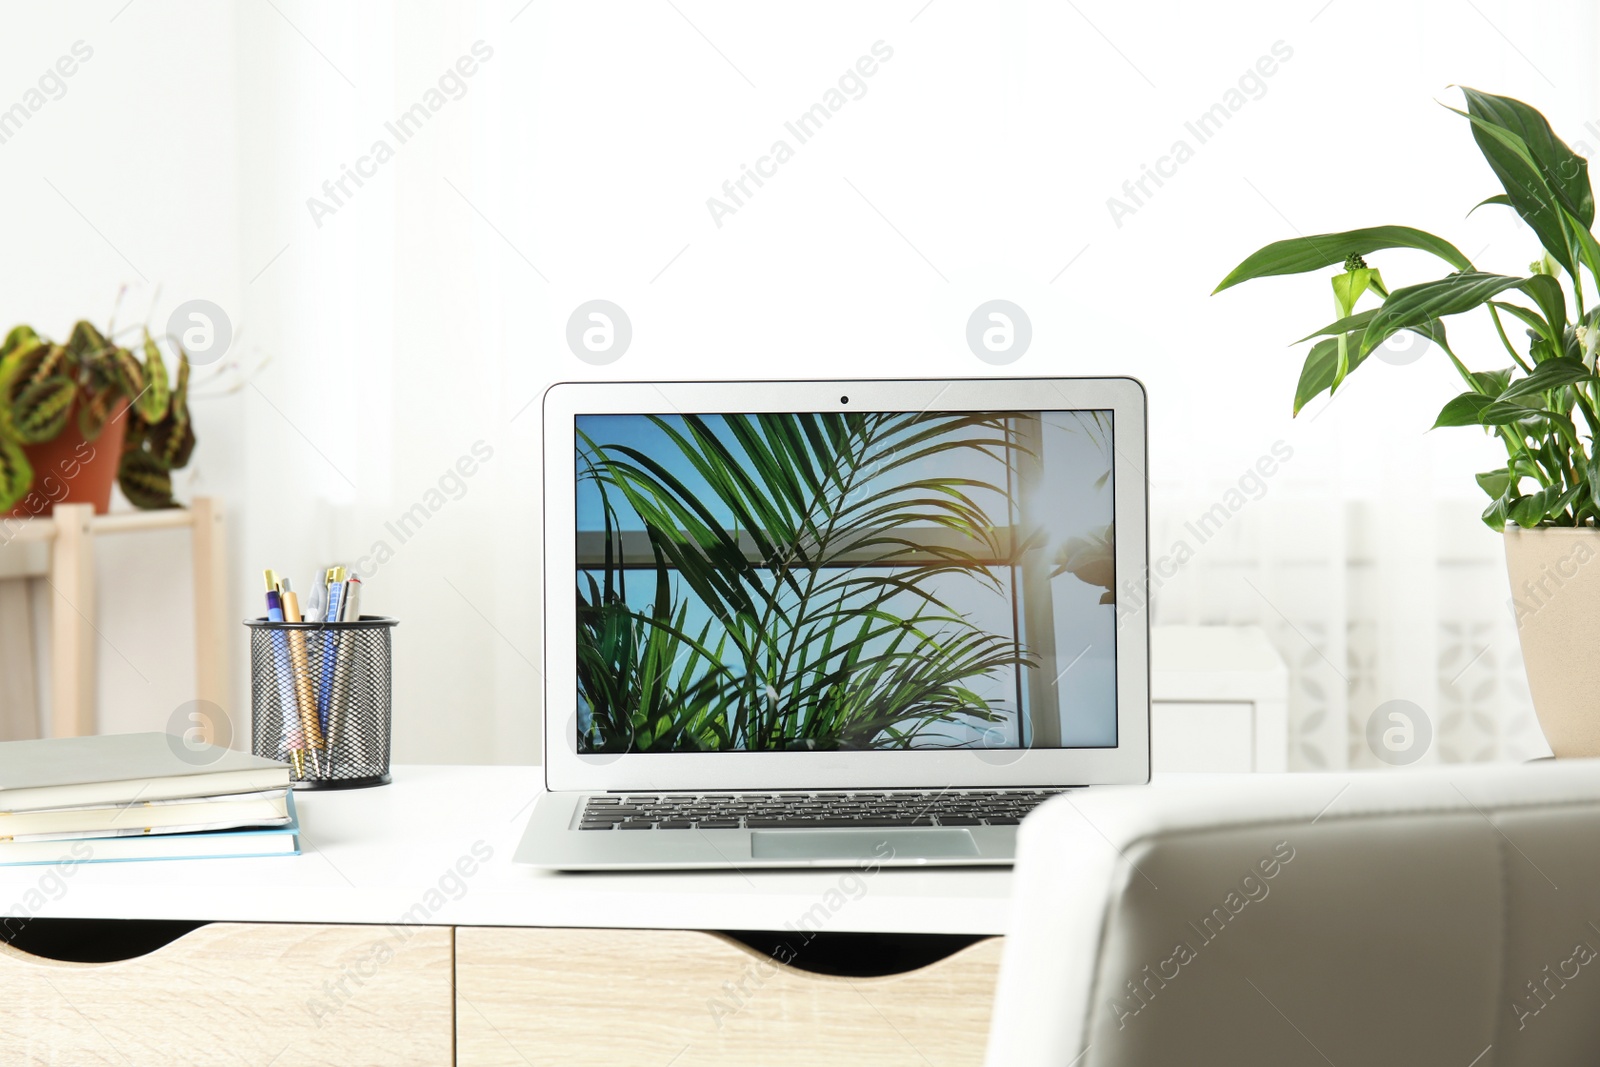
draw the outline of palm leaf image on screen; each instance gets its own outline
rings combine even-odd
[[[993,680],[1035,662],[1014,631],[992,632],[952,605],[945,588],[973,582],[1003,597],[1012,552],[1010,515],[989,512],[1010,507],[1008,482],[1023,447],[1012,416],[977,413],[828,413],[648,417],[660,448],[601,441],[580,430],[580,479],[598,490],[604,527],[578,578],[580,750],[588,752],[738,751],[876,749],[969,743],[975,727],[999,718]],[[995,471],[998,481],[969,476],[971,470]]]

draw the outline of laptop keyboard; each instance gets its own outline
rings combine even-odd
[[[908,792],[817,793],[793,792],[770,794],[734,793],[713,794],[603,795],[586,798],[579,827],[585,831],[634,830],[809,828],[850,828],[1015,825],[1037,806],[1065,789],[908,791]]]

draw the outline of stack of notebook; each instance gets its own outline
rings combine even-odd
[[[0,743],[0,865],[282,855],[299,854],[298,824],[290,791],[288,764],[156,732]]]

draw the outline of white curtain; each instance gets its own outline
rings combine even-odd
[[[536,244],[525,200],[514,193],[528,165],[525,112],[504,113],[517,61],[508,13],[487,5],[313,7],[285,4],[242,8],[244,126],[256,132],[245,171],[246,304],[259,346],[272,360],[248,388],[252,486],[293,505],[277,514],[253,501],[246,508],[269,519],[243,530],[244,555],[306,578],[334,560],[355,565],[365,576],[366,609],[397,617],[395,758],[409,762],[526,761],[538,757],[538,422],[539,362],[550,354],[526,318],[526,289],[540,282],[518,249]]]
[[[1290,669],[1290,768],[1305,770],[1383,766],[1381,732],[1392,724],[1386,713],[1396,706],[1411,720],[1423,719],[1432,739],[1423,742],[1418,762],[1524,760],[1549,753],[1532,712],[1511,610],[1501,548],[1494,533],[1476,530],[1476,507],[1429,501],[1397,531],[1392,514],[1368,501],[1333,501],[1277,487],[1253,503],[1162,587],[1155,600],[1154,622],[1260,626],[1269,634]],[[1186,525],[1216,499],[1190,496],[1174,485],[1155,490],[1167,499],[1152,529],[1153,552],[1160,553],[1181,540],[1197,541]],[[1380,721],[1378,748],[1369,738],[1368,725],[1375,715]]]

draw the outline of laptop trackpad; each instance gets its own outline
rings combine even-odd
[[[972,835],[967,829],[929,829],[837,830],[815,831],[788,830],[751,831],[751,858],[759,860],[898,860],[976,858],[981,854]]]

